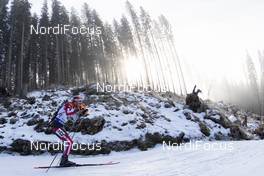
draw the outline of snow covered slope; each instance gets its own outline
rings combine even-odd
[[[29,93],[27,99],[12,98],[9,103],[4,103],[0,104],[0,151],[17,152],[25,155],[32,154],[39,154],[30,150],[29,142],[41,141],[54,143],[58,142],[58,138],[52,134],[48,124],[48,120],[60,105],[63,101],[72,99],[73,94],[78,93],[85,97],[85,103],[89,105],[90,114],[77,129],[73,130],[69,126],[68,131],[75,132],[74,142],[81,143],[87,144],[100,143],[104,145],[102,151],[91,154],[109,153],[112,151],[120,151],[127,150],[138,147],[139,149],[144,150],[151,148],[163,141],[173,141],[178,143],[187,142],[191,140],[213,140],[248,139],[259,138],[253,132],[259,126],[260,121],[249,114],[245,113],[236,108],[225,105],[221,103],[207,103],[210,107],[206,112],[196,113],[184,106],[184,97],[174,96],[164,94],[129,92],[97,93],[93,88],[88,87],[69,90],[68,89],[37,91]],[[77,150],[76,154],[90,155],[91,151],[82,152]],[[244,116],[247,116],[247,126],[241,126]]]
[[[44,166],[49,164],[52,159],[51,155],[31,156],[13,156],[5,154],[1,154],[0,157],[1,175],[10,176],[34,176],[38,175],[63,176],[73,176],[71,175],[85,176],[89,175],[96,176],[118,176],[122,175],[127,176],[236,176],[234,175],[245,176],[251,175],[258,176],[262,176],[264,172],[263,162],[264,164],[264,141],[257,141],[219,142],[200,143],[199,147],[195,150],[174,148],[174,150],[163,150],[163,146],[158,146],[153,149],[144,152],[135,150],[131,150],[126,152],[112,153],[109,155],[100,155],[91,157],[73,156],[72,160],[73,160],[79,163],[99,163],[109,161],[120,161],[120,164],[111,166],[90,167],[74,168],[50,169],[48,173],[45,173],[45,170],[38,170],[32,168],[35,166]],[[220,148],[213,150],[206,150],[205,145],[217,146],[230,146],[227,150]]]

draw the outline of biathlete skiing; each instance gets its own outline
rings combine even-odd
[[[88,110],[86,105],[84,104],[81,96],[75,96],[71,101],[67,101],[62,104],[55,113],[53,117],[50,122],[50,123],[52,127],[52,131],[64,144],[66,143],[62,157],[61,156],[60,166],[65,167],[73,166],[77,164],[73,162],[68,160],[68,157],[71,151],[73,143],[73,141],[72,137],[68,134],[64,128],[65,124],[69,121],[71,121],[76,122],[80,117],[89,115],[88,114]]]

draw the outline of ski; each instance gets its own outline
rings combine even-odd
[[[42,169],[57,168],[62,168],[77,167],[92,166],[97,166],[112,165],[118,164],[121,162],[114,162],[110,161],[112,162],[102,163],[92,163],[82,164],[78,164],[71,166],[46,166],[34,167],[34,169]]]

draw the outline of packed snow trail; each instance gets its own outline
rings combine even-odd
[[[45,173],[45,170],[37,170],[32,168],[35,166],[43,166],[48,165],[52,158],[50,155],[32,156],[13,156],[5,154],[1,154],[0,157],[1,175],[10,176],[34,176],[38,175],[63,176],[70,176],[74,175],[79,176],[86,176],[90,175],[95,176],[163,176],[235,176],[233,175],[246,176],[251,175],[258,176],[262,176],[264,172],[264,141],[234,141],[229,142],[216,142],[200,143],[199,148],[197,149],[180,149],[176,147],[174,150],[164,150],[162,145],[144,152],[136,150],[133,150],[125,152],[113,153],[109,155],[104,155],[88,157],[82,156],[72,156],[72,160],[78,163],[100,163],[110,161],[120,161],[119,165],[93,167],[71,168],[50,169],[48,173]],[[209,150],[205,150],[205,145],[215,145],[213,144],[224,146],[232,146],[232,150],[221,149]]]

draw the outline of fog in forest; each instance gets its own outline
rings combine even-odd
[[[81,0],[77,1],[65,0],[42,1],[28,0],[3,0],[0,4],[1,11],[0,18],[0,58],[1,67],[0,80],[0,86],[6,87],[15,94],[23,95],[26,91],[47,88],[57,85],[75,86],[97,82],[103,83],[133,85],[140,87],[146,85],[155,91],[167,90],[182,96],[190,93],[196,84],[202,91],[201,98],[232,103],[260,114],[264,113],[264,36],[263,13],[264,2],[241,0],[225,1],[215,0],[211,1],[205,0],[198,1],[192,0],[183,1],[161,0],[154,1],[150,0],[134,0],[128,1],[118,0],[106,1],[101,0],[93,1]],[[30,26],[54,26],[58,24],[69,24],[73,26],[85,26],[93,29],[100,27],[102,34],[98,35],[75,35],[71,34],[61,35],[50,34],[46,35],[30,34]]]

